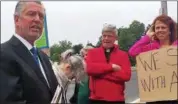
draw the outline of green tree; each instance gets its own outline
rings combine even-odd
[[[61,40],[63,41],[59,41],[59,44],[54,44],[54,45],[50,47],[50,52],[51,60],[57,62],[61,61],[60,60],[60,54],[68,49],[72,48],[72,43],[71,42],[66,40]]]
[[[118,31],[118,35],[119,39],[118,41],[119,45],[122,50],[128,51],[131,45],[144,33],[145,29],[145,28],[144,24],[138,21],[134,20],[129,26],[128,28],[124,27],[119,28]]]
[[[118,36],[119,38],[118,43],[120,47],[120,49],[124,50],[128,52],[129,49],[137,39],[139,39],[144,32],[145,30],[145,25],[142,23],[136,20],[134,20],[129,26],[128,28],[124,27],[119,28],[118,31]],[[132,65],[135,65],[135,59],[130,57],[130,61]]]
[[[78,45],[74,45],[72,48],[74,49],[75,53],[76,53],[80,54],[80,50],[83,48],[83,44],[76,44]]]
[[[68,49],[72,48],[72,43],[70,41],[64,40],[63,41],[59,41],[60,50],[60,54],[61,53],[67,50]]]
[[[59,56],[60,48],[59,44],[54,44],[54,45],[50,47],[50,57],[52,61],[57,61],[58,63],[59,59]]]

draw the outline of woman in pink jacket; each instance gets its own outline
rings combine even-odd
[[[166,15],[160,15],[154,20],[152,25],[151,27],[143,37],[132,46],[129,50],[129,52],[130,56],[134,57],[143,52],[146,52],[151,50],[158,49],[163,47],[167,47],[171,45],[177,46],[178,42],[177,41],[177,25],[173,20],[172,18]]]
[[[178,45],[177,36],[177,25],[173,20],[172,18],[166,15],[161,15],[157,17],[156,18],[153,22],[152,26],[150,28],[143,37],[134,44],[129,50],[129,52],[130,56],[134,57],[140,54],[140,53],[165,47],[172,46],[170,45],[176,46]],[[154,103],[159,104],[176,104],[177,100],[175,101],[163,101],[151,102],[147,102],[150,104]]]

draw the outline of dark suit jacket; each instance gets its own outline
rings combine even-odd
[[[51,101],[56,89],[57,85],[57,80],[52,69],[52,67],[47,55],[40,51],[38,51],[38,55],[43,67],[47,77],[50,87],[48,87],[47,83],[42,74],[40,69],[36,63],[35,62],[30,52],[20,40],[13,36],[10,40],[5,43],[1,44],[1,53],[0,74],[0,104],[12,103],[19,104],[29,104],[27,103],[34,104],[50,104],[50,100]]]

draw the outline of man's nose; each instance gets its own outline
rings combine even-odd
[[[109,37],[110,36],[105,36],[105,39],[108,39]]]
[[[34,17],[34,21],[38,22],[42,22],[43,21],[42,18],[41,19],[39,14],[36,14]]]
[[[37,13],[34,18],[34,20],[39,21],[40,19],[39,15]]]

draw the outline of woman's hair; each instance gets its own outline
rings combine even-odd
[[[164,14],[162,15],[161,15],[155,18],[155,20],[153,22],[153,31],[155,31],[155,25],[156,21],[160,21],[167,25],[169,27],[170,33],[170,39],[171,45],[176,39],[177,41],[177,25],[172,18]]]
[[[61,62],[59,63],[66,63],[70,64],[71,68],[71,72],[74,73],[74,76],[77,81],[83,80],[82,79],[82,77],[85,72],[86,66],[84,59],[79,55],[78,54],[74,54],[74,50],[70,49],[67,50],[61,54]]]

